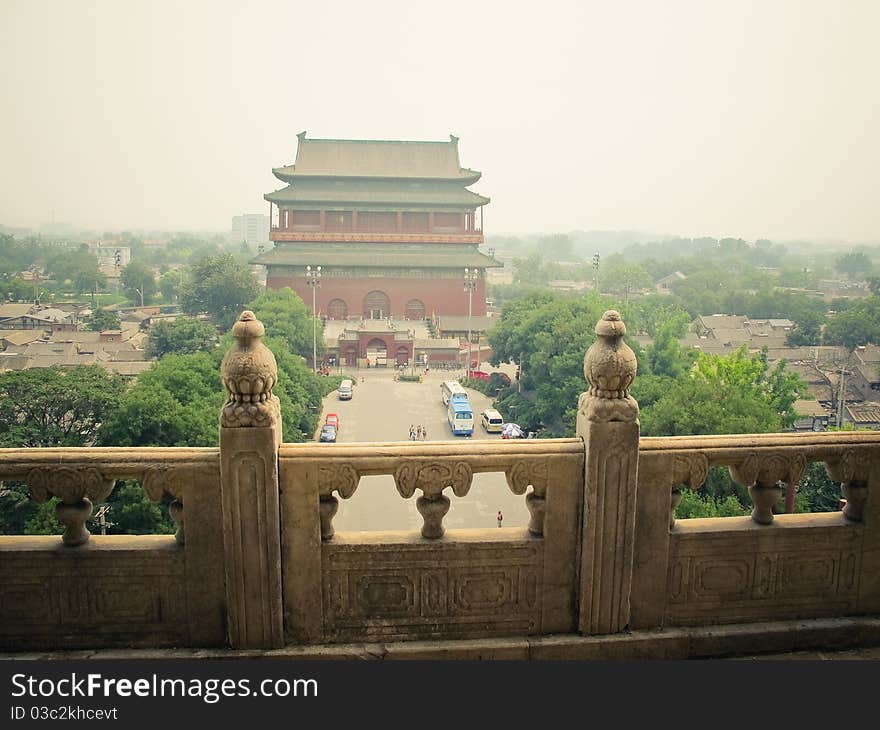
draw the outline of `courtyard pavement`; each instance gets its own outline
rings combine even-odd
[[[453,441],[460,444],[487,439],[500,439],[500,434],[487,434],[479,424],[479,413],[491,405],[491,399],[476,391],[468,390],[475,417],[475,431],[472,437],[453,436],[446,419],[446,409],[441,400],[440,385],[442,381],[460,377],[464,370],[431,370],[423,382],[395,382],[393,368],[363,369],[345,368],[345,374],[356,382],[353,399],[341,402],[334,390],[323,400],[322,424],[328,413],[337,413],[340,421],[338,443],[408,441],[410,424],[425,426],[429,441]],[[392,476],[363,476],[354,497],[341,501],[333,526],[338,530],[419,530],[423,521],[414,503],[420,492],[408,500],[403,499],[396,490]],[[461,499],[446,491],[452,503],[444,521],[446,528],[473,528],[496,527],[496,512],[503,511],[503,527],[526,526],[529,518],[524,496],[514,495],[508,488],[504,473],[475,474],[469,494]]]

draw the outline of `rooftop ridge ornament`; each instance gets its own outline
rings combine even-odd
[[[590,384],[590,390],[580,396],[579,410],[589,421],[638,421],[639,410],[637,401],[629,395],[629,388],[636,374],[637,363],[634,351],[622,340],[626,332],[626,326],[617,310],[607,310],[594,328],[598,339],[590,346],[584,357],[584,376]]]
[[[221,364],[221,379],[229,395],[221,411],[221,426],[229,428],[271,426],[280,414],[280,402],[272,392],[277,382],[277,365],[273,354],[261,341],[266,329],[251,310],[245,310],[231,329],[236,343],[226,354]]]

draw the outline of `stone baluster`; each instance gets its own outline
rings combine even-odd
[[[623,340],[627,330],[617,311],[606,311],[596,326],[597,339],[585,354],[584,373],[591,389],[580,396],[577,418],[577,434],[583,439],[585,451],[584,506],[579,631],[590,634],[614,633],[624,630],[629,622],[635,531],[639,430],[639,405],[628,393],[636,372],[636,356]]]
[[[442,493],[445,488],[451,487],[455,496],[464,497],[469,491],[473,476],[471,468],[467,463],[459,462],[452,464],[434,462],[406,460],[395,469],[394,478],[398,492],[405,498],[411,498],[418,487],[424,495],[417,499],[417,508],[423,518],[422,537],[429,539],[440,539],[445,531],[442,521],[450,506],[450,500]]]
[[[848,450],[839,455],[826,461],[826,470],[830,478],[841,483],[841,487],[845,501],[843,508],[843,514],[849,521],[862,522],[865,504],[868,497],[868,482],[870,474],[871,460],[869,450]]]
[[[264,648],[283,646],[278,458],[277,454],[282,438],[279,400],[272,392],[277,382],[277,366],[274,356],[261,341],[266,330],[251,311],[244,311],[231,330],[236,342],[226,354],[221,365],[221,376],[228,395],[220,415],[221,484],[227,604],[227,626],[230,643],[235,648]]]
[[[181,545],[185,545],[185,523],[183,501],[183,492],[185,485],[194,481],[195,476],[192,469],[188,467],[166,464],[148,467],[145,471],[142,480],[143,489],[151,500],[158,503],[169,499],[169,513],[177,528],[175,535],[176,542]]]
[[[514,494],[520,495],[526,494],[526,501],[530,516],[528,527],[530,534],[537,536],[542,536],[544,531],[544,522],[546,511],[546,492],[548,484],[549,467],[546,460],[535,461],[531,460],[523,460],[517,462],[510,468],[505,471],[506,480],[509,487]],[[532,491],[527,494],[526,489],[532,485]]]
[[[56,517],[66,526],[62,537],[63,545],[70,547],[81,546],[89,540],[90,533],[84,524],[91,515],[93,503],[105,500],[113,490],[115,480],[94,467],[76,468],[56,466],[44,466],[31,469],[25,479],[33,498],[38,502],[46,502],[52,497],[58,497],[60,501],[56,506]]]
[[[752,518],[757,524],[770,525],[774,520],[773,510],[781,499],[785,488],[795,490],[806,466],[806,461],[803,453],[789,452],[779,452],[761,453],[753,452],[737,464],[728,467],[733,480],[747,488],[753,503]]]
[[[321,540],[326,541],[331,540],[335,533],[332,523],[333,518],[338,510],[339,500],[331,493],[335,491],[344,499],[349,499],[356,491],[360,478],[356,470],[350,464],[332,464],[328,466],[321,466],[318,473],[319,487],[319,508],[321,527]]]
[[[689,454],[675,454],[671,476],[673,485],[671,492],[670,506],[669,529],[673,530],[675,523],[675,511],[682,501],[681,486],[685,486],[692,490],[697,490],[705,484],[708,474],[708,459],[704,454],[696,453]]]

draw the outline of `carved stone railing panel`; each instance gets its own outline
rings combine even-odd
[[[456,496],[463,497],[469,492],[474,472],[466,462],[449,463],[426,461],[404,461],[393,471],[396,488],[402,497],[410,499],[418,488],[423,494],[417,499],[416,506],[425,521],[421,530],[422,536],[428,539],[439,539],[445,532],[442,521],[450,506],[450,499],[443,494],[443,489],[450,488]]]
[[[870,453],[865,450],[846,450],[837,455],[825,461],[826,470],[830,478],[841,483],[841,487],[846,503],[843,509],[844,516],[851,521],[862,522],[864,509],[868,496],[868,490],[867,485],[870,473],[871,460]]]
[[[216,470],[219,452],[215,449],[181,448],[47,448],[43,449],[0,449],[0,479],[17,480],[27,484],[34,499],[42,503],[53,497],[59,498],[56,514],[65,527],[62,543],[71,547],[84,544],[91,536],[85,525],[91,513],[93,504],[106,500],[112,492],[116,480],[130,479],[139,480],[150,499],[157,502],[170,499],[169,511],[178,528],[176,538],[180,544],[184,544],[183,490],[200,472]]]
[[[66,526],[61,540],[67,547],[76,547],[88,541],[90,534],[84,524],[91,514],[93,503],[103,501],[112,493],[115,480],[96,467],[40,466],[29,470],[24,480],[29,487],[32,496],[38,502],[46,502],[52,497],[56,497],[60,500],[56,507],[56,517]]]
[[[785,489],[795,490],[806,467],[806,459],[802,453],[790,451],[774,451],[763,453],[751,452],[738,463],[729,466],[730,474],[734,481],[747,488],[753,503],[752,519],[759,524],[771,524],[773,520],[773,509],[783,495]]]
[[[697,490],[705,484],[708,475],[709,463],[707,458],[704,454],[695,453],[691,454],[676,454],[673,461],[669,524],[671,530],[675,524],[675,510],[681,502],[682,497],[680,489],[684,486],[692,490]]]
[[[351,465],[343,463],[332,463],[325,465],[321,465],[318,469],[318,488],[320,504],[321,534],[322,540],[330,540],[334,535],[332,520],[338,510],[339,500],[332,494],[335,490],[344,499],[348,499],[353,496],[358,486],[360,477],[355,469]]]
[[[546,509],[546,494],[549,478],[550,469],[548,460],[540,460],[536,461],[517,461],[511,469],[505,471],[506,480],[510,489],[514,494],[521,495],[525,494],[528,487],[532,486],[532,491],[526,495],[526,504],[530,514],[530,519],[528,527],[530,533],[537,536],[543,535]]]

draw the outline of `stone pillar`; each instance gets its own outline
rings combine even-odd
[[[583,439],[585,448],[584,509],[582,525],[579,631],[584,634],[605,634],[623,631],[629,623],[634,549],[639,435],[638,404],[627,391],[636,373],[636,357],[622,339],[627,330],[617,311],[606,311],[596,327],[597,341],[589,348],[584,360],[584,374],[592,387],[580,396],[577,420],[577,435]]]
[[[228,393],[220,419],[221,483],[227,610],[227,632],[232,648],[268,648],[283,646],[279,505],[278,448],[282,440],[280,405],[272,390],[277,381],[277,368],[274,356],[261,342],[265,329],[252,312],[244,311],[232,330],[237,343],[227,352],[221,366],[221,376]]]

